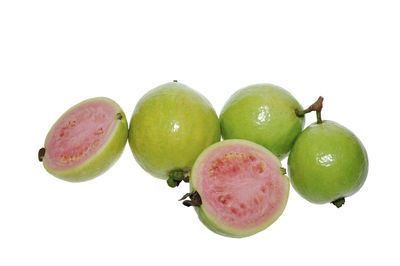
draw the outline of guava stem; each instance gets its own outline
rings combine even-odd
[[[168,175],[169,177],[167,180],[167,184],[171,187],[175,187],[179,186],[180,182],[183,181],[187,183],[189,182],[189,175],[190,171],[180,170],[182,169],[176,169],[178,170],[174,170],[170,171]]]
[[[337,207],[338,208],[340,208],[345,202],[345,198],[343,197],[338,199],[337,199],[331,202],[331,203]]]
[[[38,153],[38,158],[39,162],[42,162],[45,155],[45,153],[46,151],[44,147],[40,149]]]
[[[317,100],[316,102],[315,102],[305,110],[301,110],[295,109],[295,112],[298,117],[302,117],[306,114],[312,111],[316,111],[317,119],[317,123],[320,124],[322,123],[321,112],[321,111],[323,107],[323,101],[324,99],[321,95]]]
[[[185,201],[182,202],[184,206],[189,207],[191,206],[198,207],[202,205],[202,201],[200,196],[198,192],[197,191],[193,191],[195,192],[187,193],[179,200],[179,201],[183,200]],[[189,200],[185,200],[188,196],[191,199]]]
[[[321,111],[317,111],[316,113],[317,119],[317,124],[322,124]]]

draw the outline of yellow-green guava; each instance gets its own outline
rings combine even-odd
[[[287,90],[271,84],[256,84],[239,90],[232,95],[225,104],[220,115],[221,131],[223,139],[244,139],[252,141],[265,147],[275,154],[281,160],[287,156],[296,138],[302,131],[304,124],[304,117],[298,117],[295,112],[295,109],[302,110],[301,106],[293,96]]]
[[[368,158],[366,150],[360,140],[348,129],[335,122],[327,120],[321,121],[312,124],[301,133],[295,142],[288,159],[288,170],[292,185],[295,189],[302,197],[311,202],[321,204],[330,202],[339,207],[344,203],[346,197],[351,196],[359,190],[365,182],[368,172]]]
[[[202,151],[210,145],[220,140],[220,129],[217,115],[209,101],[199,93],[185,85],[181,83],[174,81],[155,88],[147,93],[140,99],[135,108],[130,122],[129,135],[129,145],[136,160],[143,169],[155,177],[162,179],[168,179],[168,184],[173,187],[177,185],[182,178],[187,176],[197,157]]]

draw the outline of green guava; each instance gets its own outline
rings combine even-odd
[[[265,229],[279,218],[286,206],[289,193],[289,182],[278,158],[271,152],[262,146],[246,140],[232,139],[223,141],[212,145],[203,151],[197,159],[192,169],[190,178],[191,192],[185,195],[182,200],[190,196],[190,200],[183,201],[185,206],[193,206],[204,225],[214,232],[229,237],[244,237],[252,235]]]
[[[366,179],[368,171],[368,159],[366,150],[361,142],[351,131],[335,122],[326,120],[314,123],[303,131],[297,139],[290,153],[288,160],[288,170],[292,185],[299,194],[307,200],[313,203],[321,204],[331,202],[339,207],[344,203],[344,199],[356,193],[362,186]]]
[[[46,170],[53,175],[67,181],[76,182],[85,181],[100,175],[113,165],[122,153],[127,141],[128,131],[128,125],[124,112],[118,104],[109,98],[101,97],[86,100],[72,107],[68,110],[57,120],[48,133],[45,142],[44,147],[39,150],[39,160],[42,161]]]
[[[225,104],[220,115],[221,131],[223,139],[244,139],[252,141],[265,147],[275,154],[281,160],[287,156],[296,138],[302,131],[304,124],[304,117],[298,117],[295,113],[295,109],[302,110],[301,106],[293,96],[287,91],[277,86],[269,84],[257,84],[239,90],[231,96]]]
[[[129,144],[136,160],[143,169],[155,177],[162,179],[168,179],[168,183],[171,187],[178,185],[182,178],[188,179],[188,174],[194,162],[199,154],[208,146],[220,140],[220,131],[218,118],[210,102],[202,95],[183,84],[176,82],[171,82],[160,86],[148,92],[140,99],[135,108],[130,122],[129,135]]]

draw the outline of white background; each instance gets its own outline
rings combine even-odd
[[[1,107],[0,248],[0,265],[289,265],[341,265],[360,264],[399,265],[399,217],[398,132],[399,110],[397,92],[399,88],[400,52],[399,28],[400,18],[396,1],[188,1],[34,1],[2,0],[0,4],[0,71]],[[87,98],[105,95],[119,102],[129,118],[139,98],[150,89],[175,79],[206,95],[218,114],[229,96],[238,89],[255,83],[268,82],[287,88],[305,108],[320,95],[325,97],[322,118],[333,120],[349,128],[362,140],[369,154],[370,170],[365,186],[339,209],[331,205],[315,205],[303,200],[292,188],[286,210],[277,222],[264,231],[248,238],[230,239],[213,233],[203,226],[192,209],[184,207],[178,200],[188,189],[187,183],[171,190],[164,181],[153,178],[142,170],[135,161],[128,146],[119,161],[104,175],[84,183],[67,183],[48,174],[37,160],[37,154],[51,125],[69,107]],[[315,121],[314,115],[308,115],[306,125]]]

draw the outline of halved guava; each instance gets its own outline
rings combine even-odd
[[[212,145],[202,152],[196,161],[192,169],[190,178],[191,190],[191,195],[195,194],[200,197],[194,205],[201,221],[211,230],[222,235],[232,237],[243,237],[252,235],[266,228],[279,218],[285,208],[289,193],[289,180],[285,175],[279,159],[271,152],[262,146],[249,141],[233,139],[235,140],[226,140]]]
[[[120,156],[127,142],[128,130],[128,125],[124,112],[118,104],[109,98],[101,97],[86,100],[72,107],[61,116],[52,127],[46,137],[44,148],[40,149],[39,154],[39,160],[42,161],[46,170],[53,175],[62,179],[73,182],[78,182],[91,179],[105,172]]]

